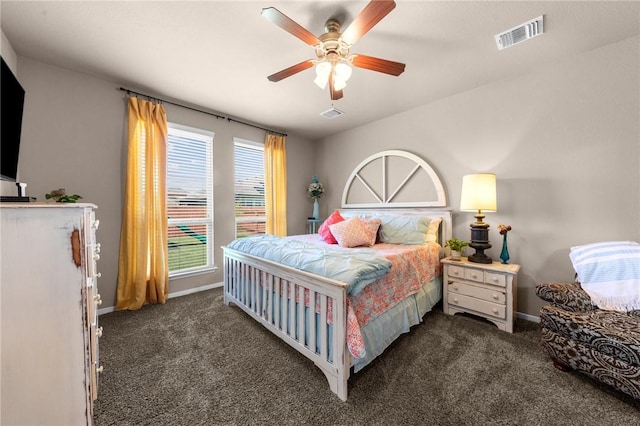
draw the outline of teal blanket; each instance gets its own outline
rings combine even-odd
[[[317,245],[289,238],[276,237],[269,235],[263,235],[242,238],[232,241],[228,247],[239,251],[286,265],[301,270],[337,280],[346,283],[348,287],[347,294],[356,295],[369,284],[388,273],[391,267],[391,262],[384,257],[376,254],[373,250],[364,248],[344,248],[334,245]]]

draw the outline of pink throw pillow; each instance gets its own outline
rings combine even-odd
[[[339,246],[349,248],[361,246],[369,246],[372,236],[369,228],[365,225],[362,222],[358,217],[353,217],[353,218],[339,222],[329,226],[331,232],[338,242]]]
[[[360,218],[361,222],[368,228],[370,235],[369,246],[375,245],[378,239],[378,231],[381,224],[381,219],[377,218]]]
[[[345,221],[338,210],[335,210],[323,223],[319,228],[318,232],[327,243],[332,244],[337,244],[337,241],[331,232],[329,226],[340,222]]]

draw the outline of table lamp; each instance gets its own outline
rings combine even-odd
[[[488,264],[492,263],[492,259],[483,252],[491,247],[489,240],[489,225],[483,221],[484,217],[483,211],[495,212],[497,208],[496,183],[496,175],[491,173],[464,175],[463,177],[460,208],[461,211],[473,211],[478,213],[475,215],[476,221],[470,225],[471,231],[471,241],[469,245],[477,251],[472,255],[468,256],[468,261],[476,263]]]

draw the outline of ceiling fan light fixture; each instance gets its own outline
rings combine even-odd
[[[317,86],[323,90],[326,88],[328,81],[328,76],[322,76],[318,75],[314,80],[314,82]]]
[[[334,90],[339,91],[345,88],[347,84],[345,80],[336,75],[334,79]]]
[[[338,79],[342,80],[346,83],[347,80],[351,77],[352,73],[352,69],[347,63],[341,62],[335,65],[335,75],[336,79]]]
[[[315,67],[316,77],[313,82],[319,87],[324,90],[327,84],[329,79],[329,75],[331,72],[331,68],[332,68],[330,63],[325,61],[318,62]]]

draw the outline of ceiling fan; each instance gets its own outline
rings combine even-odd
[[[351,65],[356,67],[397,76],[405,70],[405,64],[360,54],[351,54],[349,49],[381,20],[394,9],[396,5],[394,1],[380,0],[372,0],[342,33],[341,23],[332,17],[325,22],[325,33],[317,37],[275,8],[271,7],[262,9],[261,15],[267,19],[304,42],[315,48],[316,59],[310,59],[299,63],[268,76],[268,81],[277,82],[305,70],[315,66],[317,75],[314,82],[323,89],[328,84],[332,101],[343,98],[343,89],[352,72]]]

